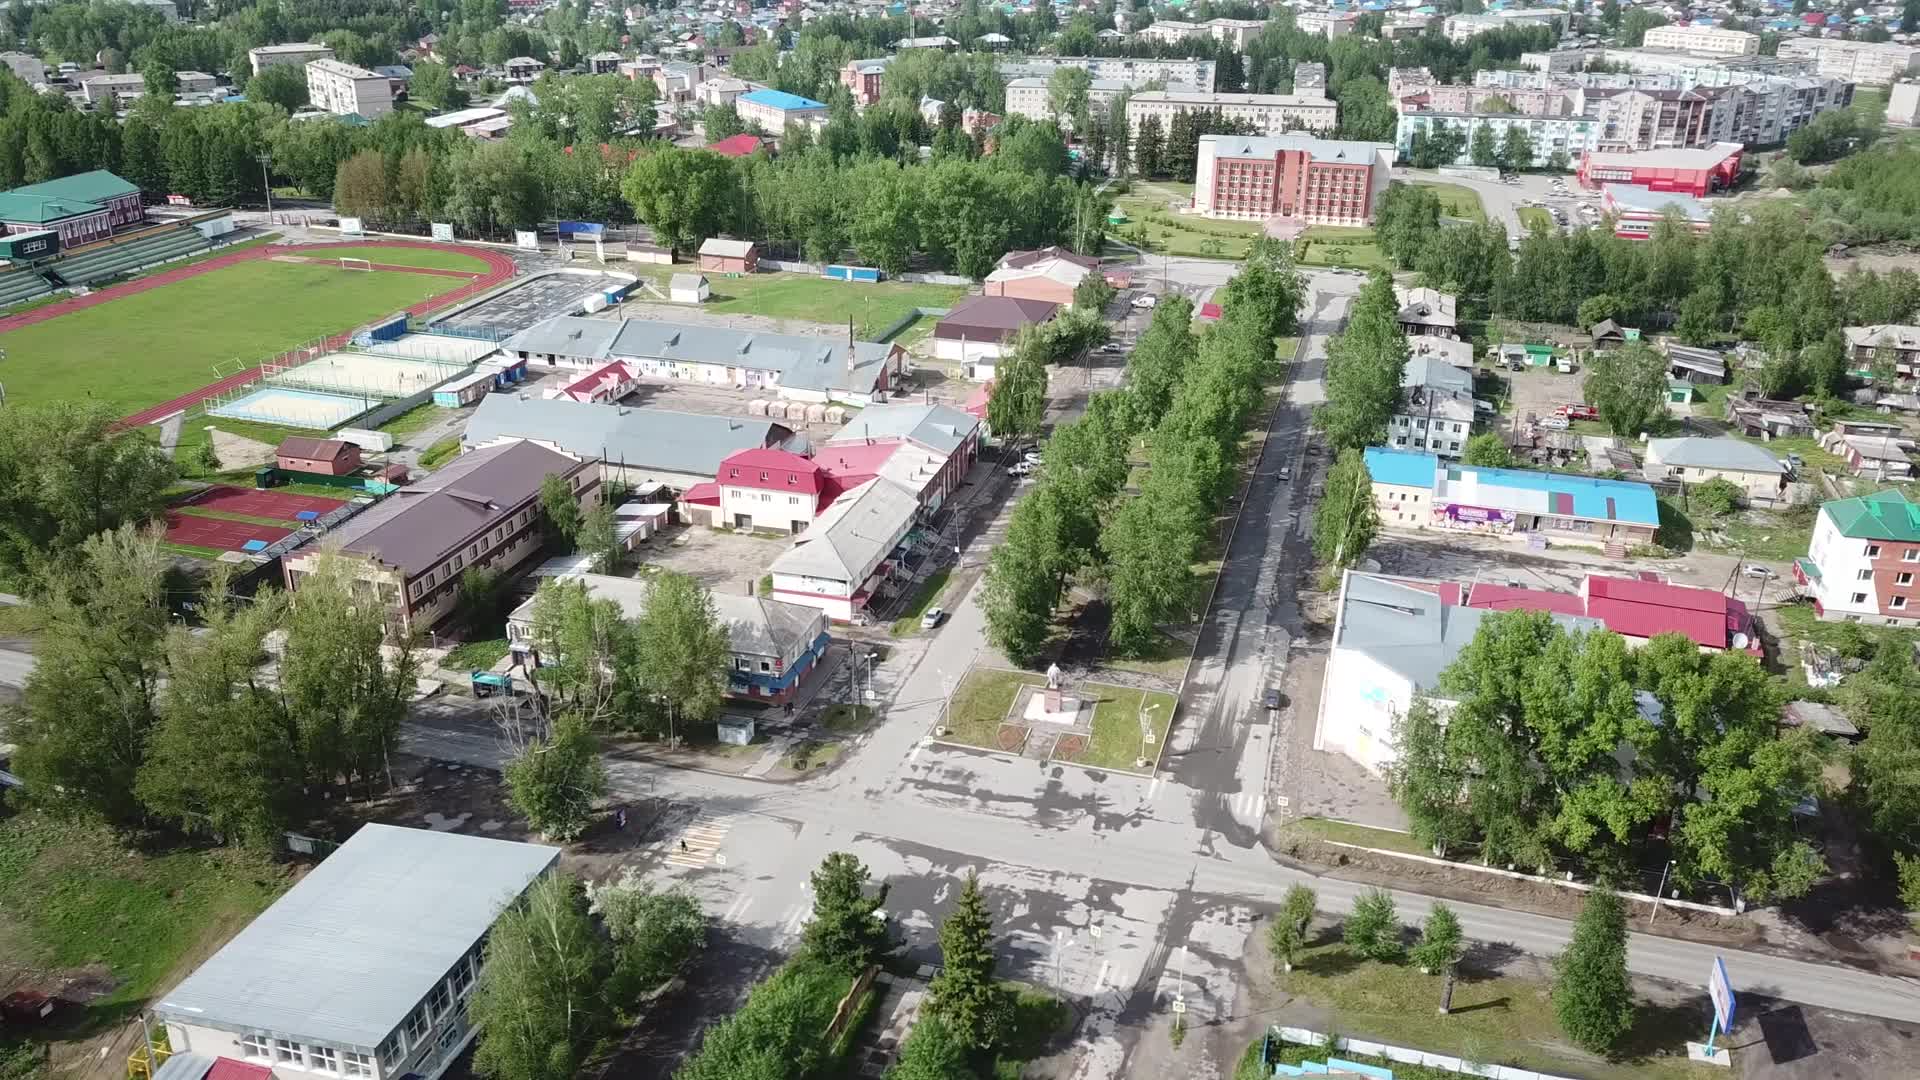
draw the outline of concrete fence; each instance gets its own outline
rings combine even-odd
[[[1597,887],[1593,884],[1483,865],[1378,848],[1338,841],[1315,838],[1316,842],[1335,847],[1359,851],[1382,857],[1412,861],[1434,866],[1462,870],[1587,892]],[[1617,892],[1621,899],[1629,902],[1651,904],[1715,915],[1732,916],[1742,914],[1744,909],[1673,899],[1662,899],[1649,894],[1634,892]]]
[[[1563,1077],[1510,1066],[1469,1062],[1461,1058],[1348,1037],[1336,1037],[1331,1044],[1333,1049],[1350,1054],[1380,1058],[1406,1065],[1413,1065],[1493,1080],[1569,1080]],[[1288,1043],[1315,1048],[1328,1046],[1326,1034],[1305,1029],[1275,1025],[1270,1030],[1273,1037]]]

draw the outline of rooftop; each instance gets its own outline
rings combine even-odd
[[[773,573],[808,576],[861,584],[887,555],[918,512],[919,503],[915,495],[889,481],[877,478],[840,497],[770,566]]]
[[[712,477],[724,459],[737,451],[780,443],[793,435],[790,429],[766,419],[642,409],[561,399],[521,399],[517,394],[498,393],[485,396],[468,424],[463,441],[473,447],[508,438],[524,438],[552,444],[579,457],[616,463],[629,467]]]
[[[1643,186],[1617,183],[1603,185],[1607,203],[1624,210],[1650,214],[1664,214],[1669,208],[1677,210],[1687,222],[1703,222],[1711,219],[1711,210],[1700,200],[1682,193],[1653,191]]]
[[[1350,571],[1344,575],[1334,647],[1362,651],[1384,667],[1399,674],[1418,689],[1430,691],[1438,687],[1440,676],[1472,639],[1490,611],[1451,603],[1447,587],[1437,587],[1437,583],[1419,583]],[[1598,621],[1569,615],[1555,615],[1554,620],[1572,631],[1600,629]]]
[[[1920,504],[1911,503],[1899,489],[1888,489],[1869,495],[1831,501],[1823,504],[1821,513],[1831,518],[1836,528],[1842,535],[1855,539],[1894,541],[1920,541]]]
[[[1743,144],[1724,142],[1715,143],[1703,148],[1681,148],[1617,152],[1589,152],[1585,158],[1587,167],[1595,166],[1652,169],[1665,168],[1699,170],[1710,169],[1743,152]]]
[[[1302,135],[1286,135],[1265,137],[1212,135],[1200,136],[1201,147],[1211,143],[1218,158],[1236,157],[1271,158],[1283,151],[1300,151],[1308,153],[1315,162],[1341,164],[1375,164],[1383,153],[1391,159],[1394,149],[1390,144],[1321,139]]]
[[[1671,438],[1655,438],[1648,441],[1647,459],[1664,465],[1786,475],[1786,465],[1763,448],[1740,439],[1686,436]]]
[[[825,441],[837,450],[852,442],[901,439],[912,442],[939,453],[949,455],[958,450],[979,427],[979,420],[966,412],[943,404],[888,404],[868,407],[859,411],[849,422]]]
[[[1060,306],[1052,302],[1003,296],[967,296],[956,302],[935,326],[934,336],[942,338],[969,338],[979,340],[1011,341],[1022,327],[1048,321]]]
[[[737,654],[757,656],[782,656],[811,644],[814,638],[825,632],[824,615],[816,608],[754,596],[725,592],[708,592],[718,620],[727,626],[731,650]],[[645,613],[653,585],[649,580],[587,573],[561,576],[560,581],[580,581],[593,599],[611,599],[619,605],[624,619],[637,619]],[[530,598],[511,613],[510,622],[530,623],[536,598]]]
[[[1715,590],[1631,578],[1590,574],[1583,581],[1579,594],[1476,581],[1471,587],[1466,601],[1470,606],[1490,610],[1532,610],[1597,619],[1609,630],[1631,638],[1646,639],[1665,632],[1680,632],[1702,647],[1721,651],[1735,645],[1757,652],[1759,644],[1751,635],[1752,618],[1743,602]]]
[[[1532,514],[1547,514],[1658,527],[1658,506],[1652,489],[1644,483],[1610,480],[1568,474],[1479,467],[1449,461],[1442,472],[1438,458],[1431,453],[1374,447],[1363,452],[1373,482],[1431,488],[1435,507],[1456,505]]]
[[[94,170],[69,176],[22,186],[0,194],[0,220],[44,223],[101,210],[103,204],[115,198],[140,194],[140,188],[106,170]]]
[[[804,110],[823,110],[828,107],[824,103],[798,95],[773,89],[761,89],[743,95],[739,100],[753,104],[785,111]]]
[[[883,343],[854,342],[850,365],[847,344],[840,338],[815,335],[789,334],[697,324],[680,324],[651,319],[616,320],[578,316],[557,316],[531,326],[501,344],[505,351],[560,354],[583,361],[617,358],[646,358],[685,363],[718,363],[780,372],[780,387],[828,391],[845,389],[858,393],[871,392],[895,347]]]
[[[281,1034],[349,1047],[376,1048],[491,927],[500,912],[559,859],[558,848],[452,833],[368,823],[154,1006],[160,1016],[186,1023]]]

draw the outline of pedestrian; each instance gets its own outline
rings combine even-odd
[[[683,839],[679,841],[679,849],[682,853],[688,851],[686,842]]]
[[[623,807],[617,810],[616,816],[617,828],[622,831],[626,828],[627,822],[627,812]]]

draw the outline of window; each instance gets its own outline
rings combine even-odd
[[[405,1020],[405,1030],[409,1046],[417,1046],[420,1040],[424,1035],[428,1026],[428,1018],[423,1009],[417,1009]]]
[[[1863,581],[1871,580],[1872,574],[1872,569],[1861,569],[1857,571],[1856,580]]]
[[[1903,551],[1902,561],[1907,562],[1911,562],[1920,561],[1920,549],[1908,548]]]
[[[1898,586],[1904,586],[1911,585],[1914,577],[1913,572],[1903,572],[1897,574],[1895,584]]]
[[[759,662],[760,671],[764,673],[772,671],[772,666],[770,662],[764,659]]]
[[[446,982],[437,983],[430,993],[425,1004],[425,1008],[433,1018],[437,1019],[446,1013],[450,1004],[450,993]]]
[[[1880,545],[1874,544],[1868,544],[1866,550],[1866,556],[1869,558],[1875,558],[1879,557],[1881,550]]]
[[[736,670],[747,671],[751,669],[751,662],[747,659],[743,657],[735,657]]]
[[[241,1038],[240,1043],[243,1056],[250,1059],[271,1060],[271,1042],[265,1035],[246,1035]]]
[[[333,1048],[317,1046],[307,1046],[308,1068],[314,1071],[333,1073],[339,1073],[339,1064],[337,1054]]]
[[[1863,592],[1857,592],[1852,594],[1851,603],[1858,605],[1863,604],[1867,601],[1867,594]]]
[[[370,1079],[373,1075],[373,1065],[371,1056],[344,1050],[341,1055],[345,1076],[351,1078],[366,1078]]]
[[[1907,604],[1907,597],[1901,595],[1897,595],[1890,598],[1889,607],[1896,610],[1905,608]]]
[[[297,1067],[302,1064],[303,1058],[298,1044],[288,1040],[275,1040],[273,1057],[276,1063],[290,1063]]]
[[[789,505],[799,505],[800,501],[799,496],[789,496],[788,501]]]
[[[455,967],[450,978],[452,989],[455,995],[464,996],[474,983],[474,958],[470,955],[462,958]]]

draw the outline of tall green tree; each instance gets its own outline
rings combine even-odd
[[[558,474],[549,474],[543,479],[540,491],[541,522],[549,546],[571,551],[584,519],[584,512],[580,507],[578,497],[566,478]]]
[[[1275,960],[1285,972],[1291,972],[1295,959],[1306,944],[1307,932],[1316,911],[1317,899],[1312,889],[1302,884],[1289,887],[1269,929],[1269,946]]]
[[[1596,889],[1589,893],[1566,952],[1557,961],[1553,997],[1556,1015],[1562,1029],[1576,1044],[1594,1053],[1609,1054],[1617,1050],[1633,1023],[1635,1008],[1627,966],[1626,916],[1621,899],[1608,889]]]
[[[1015,442],[1030,438],[1039,432],[1045,414],[1048,380],[1048,334],[1037,326],[1027,326],[1020,331],[1010,354],[1003,356],[996,365],[994,382],[987,410],[988,425],[994,436],[1004,441]]]
[[[580,838],[591,823],[593,805],[606,791],[606,776],[598,741],[583,718],[568,711],[554,718],[550,731],[529,736],[503,768],[510,802],[544,838],[564,843]]]
[[[644,881],[633,867],[628,866],[618,881],[589,891],[591,913],[600,917],[614,948],[613,973],[609,985],[616,999],[634,1000],[657,989],[685,968],[707,945],[708,922],[697,899],[682,887],[659,891]]]
[[[732,653],[729,632],[718,616],[710,594],[691,576],[677,572],[664,572],[652,577],[645,611],[633,622],[632,645],[637,660],[636,673],[640,689],[666,714],[670,736],[684,731],[688,725],[711,723],[724,699],[726,673]]]
[[[77,550],[91,536],[149,522],[160,514],[166,490],[178,474],[168,455],[137,431],[116,431],[117,412],[104,402],[90,401],[37,405],[7,404],[0,428],[0,570],[16,580],[31,576],[46,558],[58,559]]]
[[[846,852],[833,852],[809,878],[814,898],[812,920],[807,923],[802,940],[802,952],[811,960],[851,976],[887,953],[892,947],[883,911],[889,888],[883,883],[869,893],[870,871],[858,858]]]
[[[1323,497],[1315,509],[1313,543],[1315,556],[1336,570],[1354,566],[1366,553],[1378,531],[1379,517],[1370,475],[1361,451],[1349,449],[1342,452],[1329,472]]]
[[[620,189],[638,218],[652,227],[661,240],[675,251],[688,250],[721,233],[733,213],[739,193],[734,169],[728,158],[704,149],[665,148],[638,158],[628,170]]]
[[[1469,438],[1463,449],[1462,460],[1464,464],[1482,467],[1503,468],[1514,467],[1514,458],[1504,439],[1498,433],[1484,432]]]
[[[1435,902],[1424,923],[1419,941],[1409,952],[1409,959],[1424,972],[1445,974],[1457,965],[1463,954],[1465,943],[1459,919],[1447,904]]]
[[[1644,342],[1630,342],[1626,346],[1598,353],[1590,360],[1583,390],[1586,401],[1592,404],[1613,433],[1629,439],[1638,438],[1664,410],[1667,382],[1665,359]]]
[[[1006,1021],[1005,995],[995,978],[992,918],[985,905],[976,874],[970,871],[953,910],[940,928],[942,970],[929,985],[928,1010],[940,1018],[958,1042],[977,1051],[991,1047],[1000,1037]]]
[[[1468,151],[1473,165],[1482,168],[1496,167],[1499,163],[1499,145],[1490,125],[1482,124],[1474,129],[1469,144]]]
[[[633,627],[625,621],[617,600],[591,597],[583,580],[548,579],[541,583],[533,599],[530,640],[540,659],[533,673],[542,691],[551,695],[565,708],[597,727],[615,720],[630,706],[634,674]]]
[[[490,1080],[571,1080],[578,1075],[595,1040],[609,1028],[615,1003],[607,998],[605,986],[611,963],[609,944],[594,930],[581,884],[569,875],[557,871],[535,880],[520,903],[506,907],[488,934],[484,964],[467,1008],[479,1033],[474,1059],[474,1071]]]

